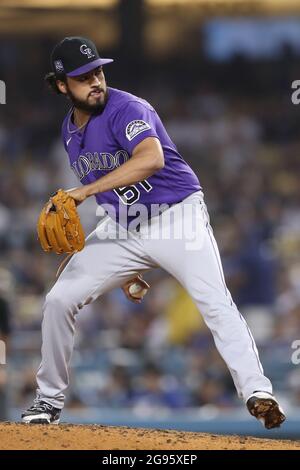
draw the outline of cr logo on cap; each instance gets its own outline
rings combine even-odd
[[[83,54],[87,55],[88,59],[95,57],[95,55],[93,53],[91,48],[87,47],[87,45],[86,44],[82,44],[80,47],[80,52]]]

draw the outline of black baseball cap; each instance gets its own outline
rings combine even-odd
[[[66,37],[59,43],[54,48],[51,55],[51,62],[53,71],[56,76],[65,75],[72,77],[86,73],[95,68],[113,62],[113,59],[107,58],[100,58],[99,54],[95,45],[91,40],[81,37]]]

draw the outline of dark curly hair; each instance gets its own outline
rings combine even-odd
[[[58,94],[63,94],[59,89],[56,82],[58,80],[62,80],[60,81],[66,82],[66,77],[64,74],[59,76],[59,77],[54,74],[53,72],[50,72],[45,75],[44,80],[49,88],[55,93]]]

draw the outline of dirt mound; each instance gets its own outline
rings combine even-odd
[[[126,427],[111,427],[95,425],[71,425],[63,424],[58,426],[15,424],[17,423],[0,423],[0,450],[16,449],[65,450],[151,450],[210,450],[216,449],[241,450],[250,450],[259,449],[263,450],[282,449],[300,450],[300,441],[285,441],[236,436],[223,436],[200,433],[138,429],[134,429]]]

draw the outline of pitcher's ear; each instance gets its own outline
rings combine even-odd
[[[58,80],[54,73],[52,72],[51,72],[47,74],[46,75],[44,79],[48,87],[54,92],[58,94],[64,94],[67,92],[61,91],[61,90],[58,86],[58,82],[64,83],[64,80]]]
[[[67,92],[67,90],[66,83],[60,80],[57,80],[56,83],[57,87],[61,93],[66,94]]]

